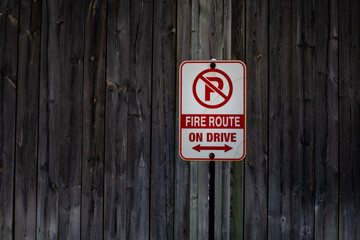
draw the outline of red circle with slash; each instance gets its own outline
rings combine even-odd
[[[230,77],[224,72],[218,69],[207,69],[198,74],[195,79],[193,85],[193,93],[196,100],[199,104],[207,108],[212,108],[212,109],[221,107],[225,105],[230,99],[232,95],[233,90],[233,86]],[[198,96],[197,92],[196,91],[196,86],[198,82],[200,79],[211,89],[218,94],[225,100],[220,103],[215,105],[211,105],[203,102]],[[229,85],[229,91],[228,95],[224,94],[220,89],[212,84],[204,75],[210,72],[215,72],[220,74],[225,77]]]

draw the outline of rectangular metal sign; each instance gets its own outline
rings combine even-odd
[[[180,65],[179,90],[179,154],[184,160],[193,161],[240,161],[245,157],[246,147],[246,107],[245,103],[246,97],[246,68],[244,63],[240,61],[185,61]]]

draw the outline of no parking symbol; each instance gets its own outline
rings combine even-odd
[[[179,154],[185,160],[199,161],[203,160],[218,161],[231,161],[242,160],[245,155],[246,124],[245,93],[245,65],[239,61],[184,61],[180,67],[179,90]]]
[[[192,90],[195,98],[199,104],[207,108],[218,108],[226,104],[230,99],[232,94],[233,88],[231,80],[227,74],[222,71],[218,69],[207,69],[198,74],[198,75],[195,79],[193,85],[193,90]],[[200,99],[197,92],[197,86],[199,82],[200,78],[205,84],[205,89],[204,93],[205,95],[205,99],[203,100]],[[211,101],[211,93],[215,93],[222,97],[222,102],[218,104],[213,105],[209,103],[205,103],[208,101]],[[218,77],[211,77],[213,76],[208,77],[205,75],[210,74],[214,74],[212,73],[217,73],[225,78],[225,82],[229,85],[228,90],[229,88],[228,94],[227,94],[223,92],[224,86],[224,81],[222,78]],[[218,85],[217,87],[213,84],[215,81]]]

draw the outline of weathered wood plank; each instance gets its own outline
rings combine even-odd
[[[223,0],[223,33],[224,37],[223,58],[225,60],[231,60],[232,56],[232,13],[232,0]]]
[[[194,201],[197,201],[197,196],[190,196],[190,163],[183,160],[179,157],[179,139],[176,138],[175,145],[176,149],[175,154],[175,201],[174,224],[174,239],[179,240],[193,239],[190,235],[192,234],[191,230],[193,225],[190,221],[190,205],[194,204]],[[179,0],[177,3],[177,50],[177,60],[176,64],[177,68],[177,85],[178,87],[179,75],[178,68],[183,60],[187,60],[191,58],[191,46],[192,40],[191,33],[188,29],[192,29],[192,14],[191,3],[186,0]],[[179,111],[178,107],[179,95],[176,99],[177,103],[175,129],[177,137],[179,135]]]
[[[197,185],[198,189],[197,214],[198,219],[197,222],[197,239],[209,239],[209,162],[197,162]],[[211,50],[211,45],[209,35],[209,31],[213,33],[214,29],[210,29],[211,25],[209,20],[211,12],[211,7],[214,1],[199,0],[198,10],[199,14],[199,37],[198,55],[199,59],[204,60],[210,59],[211,54],[215,54]]]
[[[38,163],[38,181],[37,204],[37,239],[58,239],[58,204],[59,176],[58,171],[59,167],[59,163],[55,158],[58,153],[53,149],[59,145],[60,127],[55,124],[55,119],[61,119],[60,114],[55,111],[55,105],[58,106],[58,104],[55,100],[59,101],[59,97],[55,94],[56,84],[61,79],[60,62],[61,62],[60,55],[60,31],[57,29],[61,27],[60,22],[56,24],[56,20],[59,15],[58,10],[58,2],[53,2],[44,1],[42,6],[41,43],[41,62],[39,108],[39,140]]]
[[[230,239],[230,215],[231,211],[230,207],[231,195],[231,190],[230,186],[231,180],[231,163],[229,162],[224,162],[221,167],[222,175],[220,175],[222,178],[220,189],[221,191],[221,214],[219,218],[220,218],[219,227],[218,227],[220,232],[218,234],[219,237],[216,239],[222,239],[226,240]]]
[[[197,208],[198,212],[197,238],[200,239],[209,239],[209,180],[208,182],[209,174],[209,163],[205,162],[199,162],[198,165],[197,171],[198,185],[197,183],[198,191],[198,204]]]
[[[127,189],[127,239],[148,239],[150,227],[149,219],[150,207],[150,195],[149,191],[150,187],[151,135],[151,91],[152,65],[152,43],[153,11],[153,1],[136,1],[130,3],[130,53],[129,57],[130,69],[130,80],[128,88],[128,98],[129,102],[128,115],[128,136]]]
[[[127,161],[128,143],[127,138],[128,132],[127,128],[128,124],[128,88],[130,79],[129,66],[130,36],[130,2],[126,0],[121,1],[109,0],[108,3],[107,46],[106,81],[107,86],[106,91],[106,112],[105,135],[105,151],[104,208],[104,239],[127,239],[126,234],[127,225],[126,208],[127,194],[126,190],[127,168]]]
[[[18,36],[19,0],[11,1],[9,0],[0,2],[0,62],[0,239],[13,239],[13,225],[14,215],[13,211],[14,201],[14,173],[15,151],[15,139],[16,117],[16,93],[18,57]]]
[[[339,122],[339,147],[340,157],[339,161],[340,171],[339,175],[340,197],[340,212],[339,233],[340,239],[356,239],[360,234],[360,161],[360,130],[359,126],[360,116],[360,70],[359,66],[360,58],[360,31],[359,27],[360,17],[360,1],[348,0],[346,1],[339,1]]]
[[[222,46],[223,40],[223,0],[213,0],[211,1],[199,0],[199,50],[198,48],[199,55],[199,59],[204,60],[208,60],[213,58],[218,59],[222,59],[223,55],[223,50]],[[220,238],[221,232],[220,230],[221,226],[221,201],[222,198],[220,189],[222,177],[220,176],[216,176],[216,173],[221,174],[222,170],[221,163],[216,164],[215,176],[210,176],[215,178],[214,184],[215,192],[214,206],[218,210],[212,209],[210,211],[214,211],[214,220],[219,224],[209,223],[209,162],[199,162],[198,165],[198,239],[207,239],[215,237],[217,232]],[[216,234],[213,237],[212,234]]]
[[[230,239],[243,239],[243,233],[244,206],[244,159],[240,162],[231,162],[231,176],[230,183],[231,187],[230,220]],[[245,0],[232,0],[232,8],[231,12],[232,16],[231,31],[231,58],[233,59],[245,61]]]
[[[198,162],[190,162],[190,177],[189,181],[190,187],[190,221],[189,219],[190,227],[190,234],[189,239],[193,240],[198,239],[198,229],[199,223],[198,218],[199,214],[198,207]],[[195,0],[191,2],[191,60],[199,60],[199,0]]]
[[[291,27],[292,15],[291,2],[283,0],[269,2],[269,172],[268,201],[268,237],[272,239],[290,239],[291,221],[291,159],[292,155],[291,146],[291,103],[292,41],[292,25]]]
[[[214,58],[220,60],[224,60],[224,0],[215,0],[215,1],[208,3],[209,7],[209,17],[207,21],[210,23],[210,27],[211,35],[208,35],[210,42],[210,52],[209,59]],[[210,178],[214,178],[214,186],[209,186],[214,188],[214,206],[210,206],[209,210],[211,215],[213,211],[214,217],[213,222],[209,222],[209,239],[222,239],[222,228],[223,226],[222,221],[223,217],[227,217],[222,212],[223,208],[222,201],[225,196],[223,196],[223,191],[228,189],[231,186],[223,186],[222,179],[223,181],[223,165],[229,163],[215,162],[215,167],[214,176],[210,175]],[[205,33],[200,27],[200,32]],[[204,20],[202,17],[200,20]],[[209,174],[212,174],[211,170]],[[211,54],[212,50],[214,53]],[[202,52],[200,50],[200,55]],[[226,224],[224,222],[224,227]]]
[[[214,177],[214,186],[209,186],[214,188],[214,206],[210,206],[209,211],[210,209],[210,215],[213,210],[214,217],[213,222],[209,222],[209,238],[212,239],[221,239],[222,237],[222,229],[223,225],[225,228],[226,224],[224,221],[224,226],[222,220],[224,216],[222,212],[223,208],[222,200],[227,196],[222,195],[225,190],[226,192],[228,186],[224,186],[226,188],[223,188],[223,168],[224,163],[220,162],[212,162],[209,164],[215,164],[215,167],[214,176],[210,176],[211,178]],[[211,201],[211,194],[209,197]],[[210,171],[210,174],[212,174],[212,171]],[[210,208],[213,207],[213,209]]]
[[[78,11],[84,8],[84,1],[44,1],[43,6],[41,50],[41,62],[40,101],[39,138],[39,175],[37,216],[38,226],[38,238],[43,239],[80,239],[81,176],[81,164],[82,154],[81,150],[82,140],[83,62],[84,11]]]
[[[198,187],[198,180],[197,163],[195,162],[191,162],[190,165],[190,206],[189,210],[190,220],[189,219],[190,228],[189,239],[198,239]]]
[[[219,193],[215,191],[219,182],[219,178],[217,172],[220,169],[217,167],[215,162],[210,162],[209,165],[209,171],[208,175],[209,181],[208,179],[209,191],[208,195],[209,201],[209,214],[208,225],[209,223],[208,230],[208,239],[218,239],[218,228],[216,225],[217,221],[219,218],[219,211],[221,214],[221,205],[216,207],[216,203],[219,204],[219,203],[215,201],[220,197],[216,195]],[[220,176],[221,178],[221,174],[220,172]],[[221,194],[220,192],[220,196],[221,198]],[[221,223],[220,221],[220,225],[221,227]],[[218,207],[218,209],[215,208]],[[220,237],[221,239],[221,234]]]
[[[315,146],[315,66],[315,57],[314,53],[315,39],[314,19],[315,7],[313,1],[294,1],[292,5],[293,25],[293,40],[296,41],[293,45],[292,58],[293,71],[292,92],[292,154],[293,152],[291,179],[292,188],[291,205],[291,239],[314,239],[314,160],[315,154],[314,150]]]
[[[315,86],[316,90],[315,101],[315,111],[316,115],[315,126],[315,197],[315,220],[314,227],[315,239],[338,239],[338,154],[338,1],[315,1],[315,26],[316,38],[315,53],[316,57],[315,76]]]
[[[20,2],[19,25],[19,46],[17,94],[17,110],[16,133],[15,194],[15,232],[14,239],[34,239],[36,232],[36,205],[37,197],[36,193],[37,189],[37,162],[38,140],[38,107],[39,85],[39,72],[40,64],[39,60],[40,52],[40,35],[41,13],[41,1],[37,2],[23,0]]]
[[[60,27],[62,32],[60,40],[62,64],[61,64],[62,78],[58,84],[60,99],[54,99],[59,102],[59,111],[62,117],[56,120],[61,128],[60,137],[60,148],[56,150],[60,153],[56,159],[59,163],[59,181],[60,185],[59,194],[59,239],[79,239],[80,237],[81,178],[82,142],[82,118],[83,96],[78,93],[83,93],[83,59],[84,53],[83,49],[84,37],[84,11],[79,11],[79,9],[84,9],[84,0],[79,1],[65,1],[63,4],[63,22]]]
[[[218,59],[222,59],[223,53],[223,5],[223,0],[210,0],[212,1],[199,0],[199,59],[204,60],[209,60],[213,58]]]
[[[106,83],[105,76],[106,44],[106,20],[107,0],[87,0],[85,4],[85,24],[84,59],[84,82],[83,105],[83,112],[82,175],[82,190],[81,213],[81,239],[102,239],[103,235],[103,207],[104,185],[103,177],[104,167],[104,129],[105,91]]]
[[[219,217],[220,219],[218,230],[219,231],[218,235],[218,239],[226,240],[230,240],[230,217],[231,209],[230,211],[231,191],[231,162],[223,162],[221,168],[221,176],[219,173],[219,177],[221,177],[221,185],[219,191],[221,191],[221,213]],[[226,60],[230,60],[232,56],[231,55],[231,33],[232,25],[231,27],[232,15],[232,11],[231,0],[224,0],[223,15],[223,41],[224,46],[222,59]]]
[[[175,96],[176,86],[176,50],[176,1],[154,1],[154,8],[153,52],[152,83],[152,110],[151,143],[151,189],[150,238],[155,240],[158,239],[174,239],[174,168],[175,146],[175,108],[176,100]]]
[[[246,49],[247,79],[252,79],[247,81],[247,148],[247,152],[245,162],[245,198],[244,229],[244,239],[267,239],[267,173],[268,151],[268,1],[259,0],[257,1],[252,1],[246,4]]]

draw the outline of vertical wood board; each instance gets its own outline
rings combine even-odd
[[[18,56],[19,0],[13,1],[1,1],[0,4],[0,64],[0,239],[10,239],[13,237],[14,201],[14,173],[15,151],[15,139],[16,117],[16,95]]]
[[[291,2],[287,1],[274,1],[269,4],[269,169],[269,173],[268,202],[269,206],[268,213],[268,237],[275,239],[290,239],[291,221],[291,163],[292,159],[291,142],[291,97],[292,75],[292,47],[293,43],[291,21],[292,23],[292,15]]]
[[[175,67],[176,61],[175,51],[176,45],[176,2],[172,1],[165,1],[161,2],[154,1],[154,8],[153,52],[152,81],[152,101],[151,146],[151,186],[150,239],[174,239],[174,179],[175,137],[175,117],[176,101],[175,96],[176,92],[176,71]]]
[[[267,239],[267,175],[268,153],[268,20],[268,5],[267,1],[256,0],[246,4],[246,48],[247,80],[247,104],[246,108],[247,114],[247,152],[245,160],[245,187],[244,228],[244,239]]]
[[[107,0],[89,0],[85,2],[85,25],[84,48],[84,77],[83,110],[82,174],[81,217],[81,239],[101,239],[103,235],[103,217],[104,175],[104,143],[105,99],[105,89],[106,85],[105,81],[106,43],[106,20]]]
[[[41,1],[37,2],[29,2],[24,0],[20,2],[19,25],[19,48],[17,94],[16,150],[15,177],[15,233],[14,238],[18,239],[21,238],[30,239],[35,238],[36,232],[36,220],[37,182],[38,136],[38,119],[39,73],[40,67],[39,63],[40,49]]]

